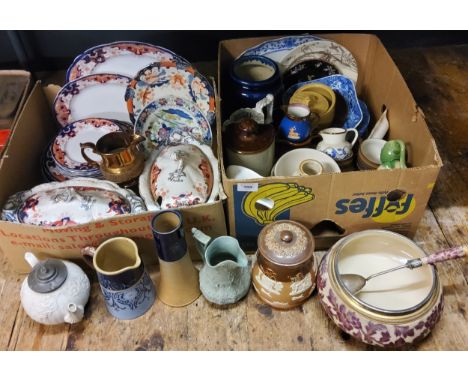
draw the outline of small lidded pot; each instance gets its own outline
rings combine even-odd
[[[253,268],[252,275],[253,285],[259,297],[267,304],[278,309],[289,309],[302,305],[315,289],[315,280],[317,269],[317,263],[314,254],[314,248],[315,244],[313,236],[307,228],[301,224],[290,220],[279,220],[264,227],[260,233],[258,240],[257,261]]]
[[[246,167],[254,171],[263,176],[268,176],[273,165],[275,144],[275,128],[271,125],[261,125],[251,118],[244,118],[227,127],[223,135],[223,139],[226,149],[228,165],[238,165]]]

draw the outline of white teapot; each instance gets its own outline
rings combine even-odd
[[[32,270],[28,276],[23,282],[20,294],[22,306],[30,318],[42,324],[51,325],[66,323],[74,324],[82,320],[84,313],[84,307],[88,301],[90,292],[90,283],[88,278],[79,266],[67,261],[63,261],[55,259],[48,259],[44,261],[39,261],[34,254],[27,252],[24,259],[31,265]]]

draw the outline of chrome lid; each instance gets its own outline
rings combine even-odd
[[[33,268],[27,279],[28,285],[33,291],[40,293],[49,293],[58,289],[66,280],[68,273],[66,266],[62,261],[54,259],[47,259],[36,264]]]

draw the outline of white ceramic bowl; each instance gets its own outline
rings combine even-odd
[[[254,171],[246,167],[237,165],[231,165],[226,168],[226,174],[228,178],[233,179],[255,179],[262,178],[264,177]]]
[[[337,163],[329,156],[315,149],[302,148],[291,150],[280,157],[274,166],[272,172],[272,176],[299,176],[300,174],[299,169],[302,162],[309,159],[317,161],[322,165],[323,171],[322,173],[340,173],[341,171]]]
[[[363,155],[370,161],[374,163],[380,164],[381,163],[380,158],[380,153],[383,147],[387,141],[386,141],[382,139],[365,139],[361,144],[361,145],[360,149]]]

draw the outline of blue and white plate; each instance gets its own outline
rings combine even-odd
[[[174,144],[193,143],[194,140],[211,146],[212,140],[212,133],[210,128],[210,124],[200,109],[195,103],[179,97],[173,96],[158,98],[158,99],[146,106],[140,114],[135,124],[135,133],[146,137],[145,146],[148,151],[163,146]]]
[[[363,115],[362,122],[358,125],[357,129],[359,133],[359,136],[362,137],[366,134],[370,121],[370,114],[367,106],[365,102],[359,99],[359,104],[361,108]]]
[[[301,35],[297,36],[289,36],[266,41],[248,49],[243,52],[238,58],[247,55],[260,55],[265,56],[271,59],[277,63],[281,62],[284,57],[293,49],[300,45],[308,42],[317,40],[321,40],[319,37],[310,35]]]
[[[347,107],[347,113],[345,121],[342,127],[347,128],[345,129],[356,128],[360,124],[363,118],[363,113],[359,104],[354,84],[350,79],[342,75],[333,75],[330,76],[310,81],[299,83],[290,87],[283,96],[283,102],[287,105],[294,92],[305,85],[313,83],[321,83],[330,87],[337,93],[339,93],[343,98]]]

